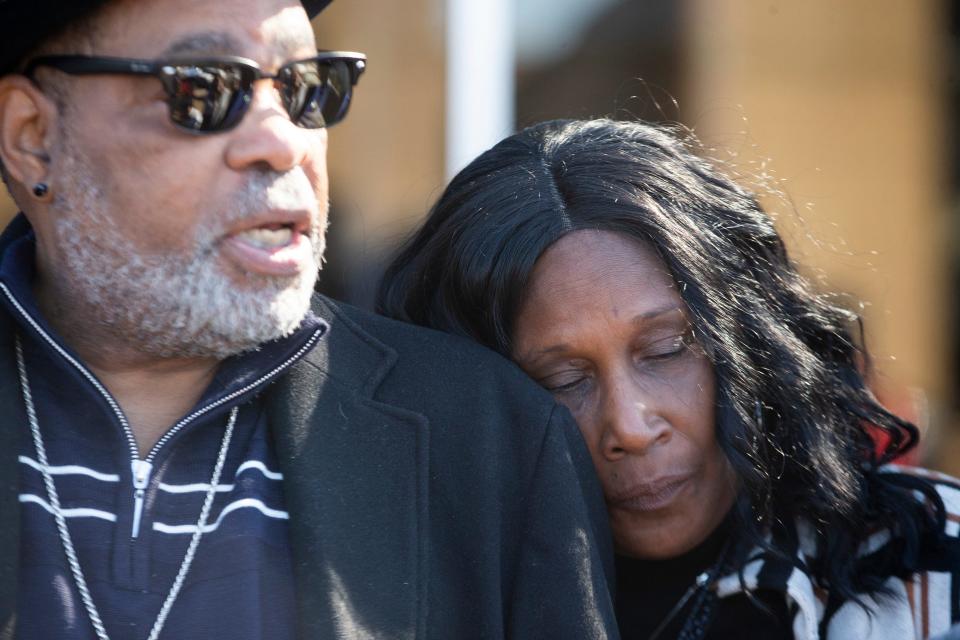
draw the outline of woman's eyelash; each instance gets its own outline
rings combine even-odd
[[[664,345],[668,350],[653,350],[643,357],[651,360],[667,359],[677,356],[685,352],[690,345],[690,336],[687,334],[686,334],[669,339],[669,345]]]
[[[639,359],[653,362],[668,361],[681,356],[686,353],[690,346],[695,343],[690,330],[681,335],[655,342],[653,346],[660,346],[660,349],[647,349],[646,354],[642,352],[638,354]],[[572,391],[582,384],[587,377],[582,376],[570,381],[557,384],[550,382],[554,378],[566,377],[562,374],[556,374],[537,380],[538,384],[551,393],[564,393]]]
[[[686,351],[687,347],[686,343],[679,341],[677,342],[670,351],[653,353],[646,356],[646,359],[651,360],[666,360],[680,355]]]
[[[544,388],[552,393],[557,392],[561,392],[573,390],[576,387],[583,382],[583,377],[569,382],[558,385],[550,385],[544,382],[540,383]]]

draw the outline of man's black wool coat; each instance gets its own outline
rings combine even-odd
[[[602,498],[586,448],[568,413],[513,366],[496,355],[458,338],[378,317],[319,297],[314,309],[331,327],[316,349],[267,391],[270,422],[282,471],[290,525],[297,594],[299,637],[306,639],[423,638],[453,640],[477,638],[558,639],[608,638],[617,636],[611,601],[612,551]],[[13,358],[13,323],[0,314],[0,637],[10,633],[16,608],[18,549],[18,438],[30,437]]]

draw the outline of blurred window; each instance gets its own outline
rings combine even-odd
[[[546,119],[612,116],[622,119],[639,118],[658,121],[680,119],[673,100],[682,101],[682,18],[685,2],[674,0],[516,0],[517,104],[518,128]]]

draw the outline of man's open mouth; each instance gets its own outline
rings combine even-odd
[[[239,233],[236,237],[245,242],[255,247],[263,249],[271,249],[283,247],[288,245],[293,241],[295,232],[293,224],[292,223],[285,225],[271,225],[255,228]]]
[[[243,226],[234,229],[225,236],[223,245],[224,255],[244,272],[273,276],[292,276],[316,268],[310,236],[311,216],[305,212],[284,212],[272,211],[245,222]]]

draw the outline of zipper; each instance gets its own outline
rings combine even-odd
[[[131,529],[131,539],[137,539],[139,535],[145,496],[152,474],[153,462],[161,448],[182,429],[198,418],[244,394],[275,377],[298,360],[313,347],[325,331],[322,327],[315,330],[310,339],[285,361],[267,373],[241,388],[221,398],[198,409],[175,423],[154,445],[145,457],[141,460],[135,437],[127,419],[119,405],[110,393],[86,367],[59,345],[25,309],[16,298],[5,283],[0,283],[0,287],[7,298],[31,327],[63,358],[69,363],[96,389],[109,405],[122,428],[130,454],[134,503],[133,521]]]
[[[137,459],[131,462],[134,491],[134,510],[131,537],[135,539],[138,538],[145,494],[146,489],[149,483],[150,477],[152,470],[152,463],[147,461]]]

